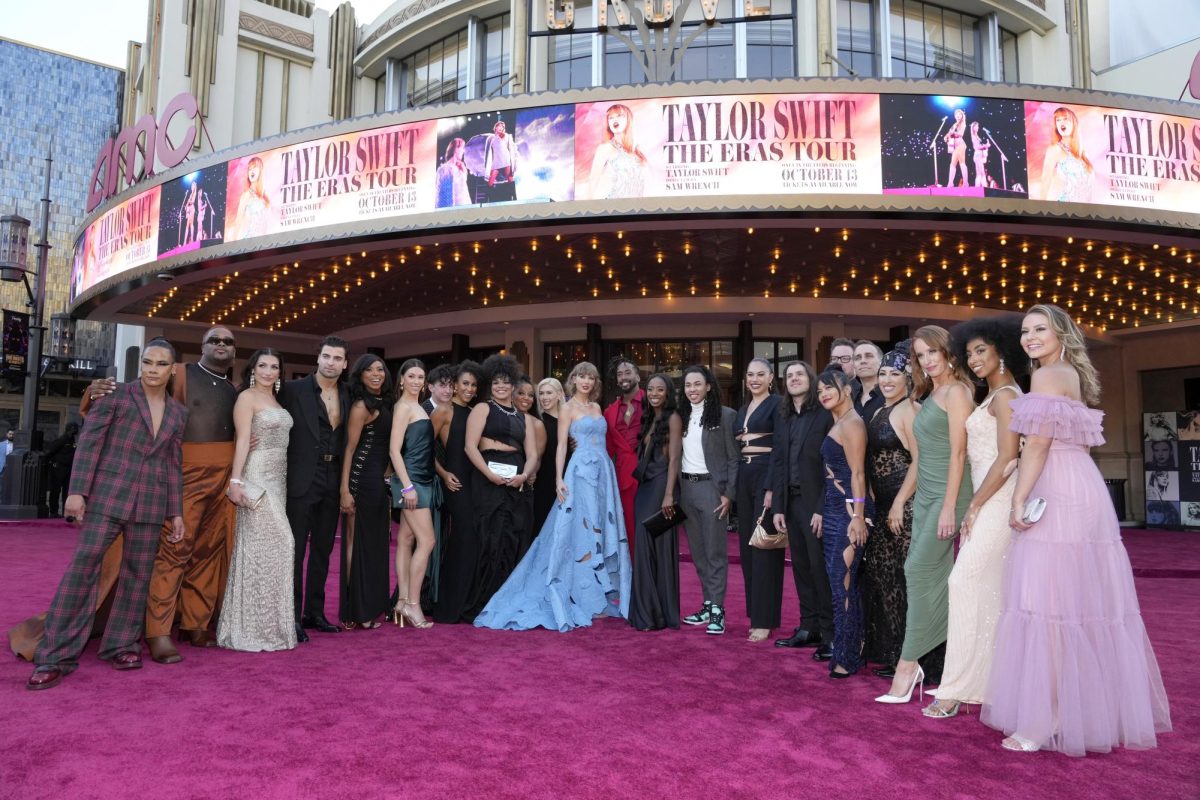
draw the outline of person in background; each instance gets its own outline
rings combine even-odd
[[[430,395],[421,402],[421,406],[430,417],[439,406],[448,405],[452,400],[457,369],[453,364],[439,364],[429,371],[426,381],[426,387]]]
[[[534,486],[534,531],[540,531],[556,498],[555,455],[557,451],[558,420],[565,397],[561,383],[553,377],[544,379],[537,384],[537,412],[546,433],[546,442],[545,453],[541,459]]]
[[[859,340],[855,345],[853,360],[855,377],[852,382],[855,410],[864,422],[869,421],[876,411],[884,405],[884,399],[877,387],[878,373],[883,352],[877,345],[867,340]]]
[[[725,598],[728,575],[726,520],[737,492],[738,450],[734,435],[735,411],[720,404],[717,382],[706,366],[694,365],[684,369],[682,397],[679,403],[682,433],[681,476],[682,480],[680,504],[687,518],[685,525],[691,556],[701,582],[704,602],[701,609],[681,620],[688,625],[705,625],[707,634],[722,635],[726,627]]]
[[[615,465],[625,518],[625,524],[631,550],[635,545],[634,501],[637,489],[637,480],[632,476],[638,462],[638,441],[643,410],[644,393],[640,386],[640,373],[637,367],[631,360],[621,357],[614,363],[619,396],[603,411],[607,427],[606,444],[609,455]]]
[[[1089,448],[1104,444],[1100,412],[1089,407],[1100,401],[1100,385],[1081,330],[1065,311],[1047,303],[1030,307],[1021,326],[1021,346],[1035,365],[1029,394],[1012,400],[1011,430],[1025,437],[1009,517],[1014,539],[1005,573],[992,668],[981,720],[1006,735],[1004,748],[1024,752],[1048,749],[1082,757],[1087,751],[1108,752],[1117,745],[1140,750],[1156,746],[1158,734],[1172,730],[1169,705],[1155,655],[1141,617],[1131,568],[1114,508]],[[1025,505],[1035,497],[1045,502],[1039,521],[1028,518]]]
[[[68,521],[83,525],[74,556],[57,590],[45,623],[45,632],[34,657],[36,668],[26,684],[31,691],[54,688],[65,676],[76,669],[92,628],[101,562],[108,547],[118,535],[124,534],[121,574],[99,654],[117,670],[141,669],[140,642],[144,626],[147,588],[164,521],[171,527],[170,540],[175,543],[184,537],[182,459],[182,439],[189,411],[169,395],[168,382],[176,370],[176,352],[168,341],[154,338],[143,348],[139,380],[119,386],[110,397],[99,399],[84,423],[65,507]]]
[[[853,378],[855,373],[853,358],[854,360],[855,345],[852,339],[840,337],[834,339],[831,345],[829,366],[840,368],[849,376]]]
[[[64,498],[77,448],[79,424],[71,421],[65,427],[63,435],[55,439],[46,450],[46,458],[49,464],[48,510],[53,517],[61,514],[61,504]]]
[[[15,444],[15,429],[11,428],[5,433],[3,440],[0,440],[0,475],[2,475],[7,462],[7,458],[13,451]]]
[[[536,403],[534,385],[529,376],[523,374],[519,377],[514,396],[514,405],[526,415],[526,424],[533,427],[535,437],[538,465],[530,481],[536,489],[536,479],[540,473],[541,463],[554,455],[547,450],[548,433],[540,417],[533,412]],[[529,505],[531,517],[535,512],[535,491],[525,491],[526,501]],[[539,534],[541,528],[534,524],[531,528],[531,541]],[[528,549],[527,544],[520,553],[522,558]]]

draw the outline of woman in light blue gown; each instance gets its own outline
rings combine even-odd
[[[562,631],[589,625],[599,615],[627,618],[631,576],[629,549],[615,470],[605,448],[606,423],[596,400],[600,391],[600,375],[593,365],[583,361],[573,369],[565,388],[571,399],[561,407],[556,455],[558,500],[529,551],[475,620],[475,626],[498,629],[525,630],[540,627]],[[576,446],[564,472],[569,438]]]

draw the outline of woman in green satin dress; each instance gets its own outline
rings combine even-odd
[[[949,602],[948,579],[954,563],[953,543],[973,493],[966,451],[966,420],[974,408],[973,391],[952,360],[949,351],[949,332],[938,326],[924,326],[914,334],[912,351],[917,363],[914,373],[914,397],[925,397],[913,423],[914,439],[913,460],[901,494],[915,483],[912,539],[905,566],[908,603],[904,644],[889,693],[876,699],[883,703],[906,703],[925,677],[917,661],[946,640]]]

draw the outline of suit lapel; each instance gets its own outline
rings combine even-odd
[[[152,418],[146,397],[144,393],[144,388],[138,383],[131,392],[135,404],[146,426],[151,443],[156,439],[155,435]]]
[[[808,411],[799,416],[797,423],[800,426],[799,435],[796,439],[802,446],[811,428],[813,420],[816,415],[816,411]]]
[[[302,403],[311,406],[303,415],[315,441],[320,441],[320,434],[318,417],[321,411],[317,406],[321,401],[319,394],[319,388],[314,373],[307,378],[307,385],[301,398]]]

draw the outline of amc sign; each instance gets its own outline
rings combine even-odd
[[[133,126],[122,130],[100,148],[89,183],[87,211],[91,211],[103,202],[126,188],[156,173],[156,164],[167,170],[183,162],[197,140],[199,109],[196,98],[191,93],[182,93],[170,100],[157,123],[152,115],[145,115]],[[182,141],[177,145],[170,138],[169,129],[174,118],[181,114],[192,122],[184,132]]]

